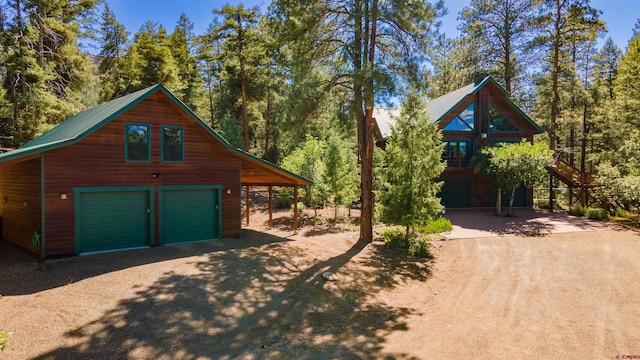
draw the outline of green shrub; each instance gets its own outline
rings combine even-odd
[[[598,208],[596,209],[589,209],[587,215],[589,219],[605,221],[609,220],[608,219],[608,214],[605,210]]]
[[[385,244],[392,246],[400,246],[404,243],[405,233],[405,228],[401,226],[391,226],[382,230],[381,233]]]
[[[569,214],[576,216],[585,216],[587,213],[587,209],[582,206],[581,204],[577,203],[575,203],[569,210]]]
[[[433,257],[430,251],[429,246],[429,239],[426,237],[421,237],[417,238],[411,238],[409,241],[408,254],[419,257],[431,258]]]
[[[0,351],[4,350],[4,349],[9,343],[13,334],[13,332],[11,331],[0,331]]]
[[[280,197],[276,197],[275,202],[275,204],[274,204],[276,208],[290,208],[293,202],[291,198],[287,196],[288,197],[282,196],[278,196]]]
[[[628,211],[620,207],[616,207],[613,215],[617,217],[623,217],[623,218],[628,216]]]
[[[420,232],[424,234],[433,234],[437,233],[448,232],[453,229],[452,223],[448,219],[441,217],[429,220],[425,225],[420,227]]]

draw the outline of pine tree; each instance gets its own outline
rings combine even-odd
[[[460,27],[465,41],[476,55],[477,61],[469,65],[476,66],[477,71],[487,71],[496,78],[513,97],[518,98],[518,94],[526,91],[525,76],[526,66],[531,65],[534,59],[527,50],[536,26],[536,0],[471,0],[470,5],[464,8],[460,13],[459,18],[462,22]]]
[[[127,71],[127,63],[125,59],[128,49],[128,33],[123,25],[116,20],[115,15],[106,3],[101,19],[102,24],[100,29],[101,41],[101,49],[99,53],[100,61],[98,68],[101,79],[101,84],[100,97],[102,101],[108,101],[122,96],[129,92],[128,90],[131,86],[132,80],[132,74]]]
[[[558,118],[562,116],[561,109],[569,106],[574,96],[571,91],[567,94],[561,94],[564,89],[571,88],[575,75],[575,59],[572,50],[577,48],[582,42],[595,38],[600,30],[604,30],[604,23],[599,19],[600,11],[590,6],[590,0],[546,0],[541,3],[541,9],[545,11],[537,19],[543,27],[539,34],[533,41],[533,45],[542,47],[546,55],[543,75],[538,84],[543,85],[546,89],[537,92],[546,99],[538,98],[538,102],[549,103],[548,107],[539,105],[538,109],[550,109],[550,113],[544,114],[540,113],[538,118],[548,118],[549,143],[552,150],[556,150],[559,137]],[[563,78],[567,82],[565,86],[560,86]],[[567,97],[568,101],[563,100],[563,95]],[[566,115],[571,118],[571,113]]]
[[[376,91],[379,95],[392,93],[410,85],[422,85],[416,75],[421,74],[420,68],[435,32],[435,19],[445,11],[443,3],[393,1],[389,2],[374,0],[350,0],[334,1],[318,0],[303,2],[278,0],[271,3],[275,27],[287,41],[287,46],[300,64],[293,73],[295,86],[306,88],[306,81],[320,82],[319,92],[310,92],[313,96],[303,103],[316,102],[335,87],[344,87],[350,89],[350,115],[355,119],[361,168],[361,214],[360,241],[371,241],[373,236],[373,133],[372,116]],[[318,76],[317,68],[331,70],[326,79]]]
[[[328,142],[324,167],[325,169],[322,178],[323,182],[326,186],[329,199],[334,204],[334,221],[338,220],[338,207],[349,204],[355,200],[355,195],[357,187],[357,160],[354,155],[349,149],[348,145],[337,137],[332,137]]]
[[[195,50],[193,29],[194,25],[184,13],[182,13],[173,32],[169,37],[170,48],[177,71],[177,84],[175,88],[176,94],[188,107],[197,112],[197,106],[200,101],[202,94],[203,83],[198,70],[197,62],[194,55]]]
[[[638,85],[640,82],[640,37],[636,36],[630,42],[625,53],[621,58],[619,63],[617,76],[614,82],[614,91],[616,98],[615,104],[617,109],[616,114],[617,124],[623,133],[627,130],[640,128],[640,89]]]
[[[399,224],[405,227],[405,242],[413,232],[417,222],[426,220],[440,211],[442,207],[437,195],[443,183],[435,181],[444,170],[446,165],[441,157],[444,146],[441,140],[442,136],[437,124],[429,119],[425,104],[417,94],[411,92],[403,103],[400,117],[392,130],[392,134],[388,140],[385,155],[387,167],[386,176],[387,191],[383,193],[382,203],[384,204],[382,218],[386,222]]]
[[[168,37],[164,28],[160,25],[155,24],[148,20],[142,28],[134,35],[134,40],[131,45],[128,60],[133,66],[134,71],[133,75],[134,79],[130,90],[134,91],[160,83],[167,87],[170,91],[174,91],[177,85],[177,74],[176,67],[171,52]]]
[[[214,12],[222,17],[224,21],[219,28],[215,29],[213,37],[223,40],[222,44],[223,50],[222,56],[225,57],[225,67],[226,73],[231,76],[226,80],[230,97],[228,99],[230,104],[235,104],[239,98],[239,121],[243,130],[244,150],[249,151],[251,147],[251,142],[249,118],[249,88],[252,80],[250,74],[251,70],[260,62],[256,57],[262,47],[256,33],[259,13],[257,7],[247,9],[242,4],[235,6],[226,5]]]

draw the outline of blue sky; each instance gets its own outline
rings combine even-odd
[[[213,17],[212,10],[219,8],[228,3],[234,5],[242,3],[246,6],[260,6],[265,7],[271,2],[264,0],[253,0],[241,1],[227,0],[223,1],[187,0],[107,0],[118,21],[124,24],[126,28],[132,35],[137,32],[144,23],[148,20],[161,24],[170,32],[174,29],[176,22],[183,11],[194,24],[196,34],[201,34],[205,32]],[[632,34],[632,29],[640,14],[640,1],[634,0],[591,0],[592,6],[603,11],[602,18],[606,22],[609,32],[605,37],[612,37],[614,41],[621,49],[625,49]],[[450,37],[454,37],[458,34],[457,27],[457,14],[464,6],[468,4],[470,0],[444,0],[449,10],[449,14],[443,19],[443,32]]]

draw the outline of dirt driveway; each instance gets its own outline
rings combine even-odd
[[[0,329],[13,329],[14,337],[0,359],[322,359],[615,359],[624,355],[640,355],[640,297],[637,292],[640,275],[640,236],[636,233],[602,228],[534,236],[499,236],[452,239],[435,243],[436,258],[432,261],[414,260],[378,243],[359,245],[356,231],[332,231],[325,227],[306,226],[295,236],[285,226],[264,232],[245,230],[242,238],[78,257],[39,264],[4,247],[0,268]],[[339,282],[327,282],[320,276],[325,270],[338,274]],[[257,220],[255,229],[264,230]]]

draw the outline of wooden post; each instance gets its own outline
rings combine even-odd
[[[294,233],[297,233],[298,227],[298,213],[297,209],[298,195],[298,188],[296,184],[294,187],[294,200],[293,198],[294,204],[294,212],[293,225]]]
[[[248,226],[250,222],[250,187],[248,186],[246,186],[246,225]]]
[[[552,212],[553,212],[553,197],[554,199],[553,192],[553,175],[550,171],[549,174],[549,211]]]
[[[272,186],[270,185],[268,189],[269,191],[268,205],[269,211],[269,220],[268,222],[269,228],[272,228]]]

